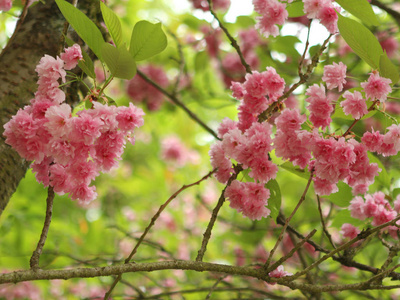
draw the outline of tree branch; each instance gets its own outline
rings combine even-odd
[[[54,192],[53,187],[49,186],[48,189],[48,195],[46,201],[46,212],[45,219],[41,235],[36,248],[34,251],[30,260],[30,265],[31,269],[35,269],[34,270],[39,268],[39,259],[46,241],[48,232],[50,226],[52,214],[54,196],[55,196]]]

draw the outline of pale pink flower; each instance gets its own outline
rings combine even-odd
[[[103,124],[103,123],[100,119],[96,117],[94,118],[85,111],[81,111],[78,116],[71,119],[71,123],[70,128],[69,137],[72,141],[77,142],[83,142],[87,145],[92,144],[96,138],[97,138],[101,135],[100,128]]]
[[[329,195],[338,191],[338,188],[335,182],[331,182],[330,180],[323,179],[319,177],[316,177],[313,179],[314,183],[314,189],[316,194],[319,195]]]
[[[212,0],[213,10],[220,10],[224,11],[228,10],[228,9],[230,5],[230,0]],[[209,11],[209,6],[207,0],[189,0],[191,1],[194,8],[203,10],[204,11]]]
[[[53,81],[57,81],[60,77],[64,83],[65,79],[66,73],[64,69],[64,61],[58,57],[56,59],[48,55],[43,56],[40,61],[35,70],[38,73],[39,77],[44,77],[49,79]]]
[[[324,86],[315,84],[307,89],[306,95],[310,96],[305,100],[310,103],[307,108],[310,112],[310,120],[314,125],[315,127],[319,127],[326,128],[332,121],[330,117],[331,113],[333,112],[333,108],[328,98],[325,94],[325,90]]]
[[[78,184],[83,183],[87,185],[89,185],[91,181],[95,179],[99,174],[96,163],[92,161],[76,161],[78,162],[73,162],[67,167],[68,175],[69,173],[73,182]]]
[[[351,224],[347,223],[344,223],[341,228],[341,229],[340,233],[345,237],[351,239],[355,238],[360,232],[360,230],[356,227]]]
[[[50,175],[49,180],[50,178],[50,184],[54,189],[54,191],[60,195],[62,195],[67,192],[68,192],[71,187],[70,174],[66,172],[65,167],[60,164],[56,163],[57,164],[54,164],[49,167]]]
[[[304,6],[304,13],[306,13],[308,18],[317,18],[319,13],[321,9],[330,5],[331,4],[330,0],[303,0]]]
[[[139,76],[135,76],[135,77],[127,82],[127,87],[126,87],[128,96],[135,102],[140,102],[145,101],[149,110],[153,111],[159,109],[164,99],[164,95],[158,90],[143,79]],[[164,70],[160,67],[152,65],[145,65],[147,66],[142,66],[140,70],[150,79],[156,83],[163,88],[165,88],[169,85],[169,81],[167,76]]]
[[[90,187],[83,183],[75,186],[71,187],[70,194],[69,194],[72,200],[78,200],[79,204],[82,205],[87,205],[97,197],[97,193],[95,191],[96,189],[94,185]]]
[[[237,127],[237,122],[234,121],[226,117],[225,117],[220,124],[217,130],[218,134],[218,137],[222,139],[224,135],[230,131],[230,130],[238,128]]]
[[[209,153],[211,161],[211,164],[213,168],[218,168],[218,170],[215,174],[215,176],[219,182],[224,183],[226,183],[229,179],[233,170],[231,160],[226,157],[222,146],[222,142],[217,142],[211,146]]]
[[[232,129],[224,135],[222,142],[222,147],[226,156],[232,158],[236,159],[239,157],[240,153],[240,146],[246,143],[246,139],[242,134],[242,132],[238,129]]]
[[[9,11],[11,9],[12,5],[12,0],[0,0],[0,11]]]
[[[129,107],[118,107],[116,119],[118,121],[119,129],[127,131],[131,131],[138,127],[142,126],[144,123],[143,117],[145,113],[144,113],[142,109],[136,107],[131,103],[130,102]]]
[[[364,145],[367,147],[368,151],[377,152],[379,151],[383,142],[383,135],[381,135],[379,131],[376,131],[372,130],[372,132],[368,132],[368,131],[364,133],[362,139],[361,139]]]
[[[394,148],[397,152],[400,151],[400,125],[396,125],[394,124],[388,127],[387,128],[387,132],[383,137],[383,142],[387,144],[394,144]]]
[[[275,0],[267,0],[264,5],[263,9],[258,11],[263,16],[257,17],[257,21],[256,28],[266,37],[270,36],[268,35],[277,36],[279,33],[279,29],[277,25],[283,25],[288,16],[288,13],[286,9],[286,5]],[[262,7],[257,4],[258,10]]]
[[[232,96],[237,99],[239,100],[243,98],[245,91],[241,83],[237,82],[232,82],[230,88],[232,92]]]
[[[74,45],[70,47],[65,49],[63,53],[62,52],[60,56],[64,63],[65,63],[64,68],[66,70],[70,70],[74,68],[75,68],[78,63],[79,60],[83,60],[83,58],[80,46],[78,44],[74,44]]]
[[[363,198],[359,196],[357,196],[352,200],[350,202],[350,206],[347,208],[350,210],[351,214],[352,217],[355,218],[362,220],[364,220],[367,216],[365,210],[365,204]]]
[[[249,162],[249,166],[251,170],[248,175],[252,178],[256,180],[261,183],[266,183],[270,180],[275,178],[278,170],[278,168],[275,164],[268,160],[268,155],[265,154],[264,157],[258,156],[260,157],[256,157]]]
[[[75,158],[75,147],[65,138],[55,138],[50,140],[47,154],[52,156],[53,157],[55,162],[60,163],[58,164],[66,165]]]
[[[71,120],[71,107],[67,104],[60,104],[62,105],[57,105],[49,107],[45,114],[46,119],[47,117],[48,122],[44,124],[48,131],[55,137],[64,137],[68,135],[70,130],[69,124]]]
[[[324,66],[324,73],[322,79],[327,85],[327,89],[332,89],[337,87],[339,92],[341,92],[343,88],[343,84],[346,84],[347,81],[345,80],[346,76],[346,72],[347,66],[341,62],[337,63],[333,62],[333,64]]]
[[[268,273],[268,276],[276,278],[281,278],[286,276],[290,276],[294,274],[284,271],[284,267],[281,265],[277,267],[278,268],[272,271],[273,272]]]
[[[362,95],[359,91],[354,91],[354,93],[347,91],[343,94],[343,97],[347,100],[341,101],[340,105],[343,109],[343,113],[344,111],[345,115],[349,115],[349,114],[355,119],[359,119],[363,116],[368,113],[368,110],[365,99],[363,99]]]
[[[340,7],[335,7],[332,5],[328,5],[321,8],[318,13],[317,18],[320,19],[320,23],[326,27],[328,31],[332,34],[334,34],[338,33],[338,25],[337,27],[338,16],[336,10],[340,11]]]
[[[303,124],[307,119],[306,115],[302,115],[298,109],[290,110],[292,109],[286,109],[281,112],[280,116],[275,119],[276,128],[284,132],[293,132],[296,130],[300,130],[301,128],[301,124]]]
[[[377,99],[383,102],[387,99],[387,95],[392,91],[390,84],[392,83],[390,79],[385,78],[379,76],[379,73],[370,73],[370,76],[367,82],[365,82],[361,83],[361,87],[363,87],[367,98],[370,98],[373,102],[376,98]]]

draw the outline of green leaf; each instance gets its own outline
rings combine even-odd
[[[348,207],[350,203],[351,200],[353,199],[352,190],[348,185],[342,182],[340,182],[337,184],[339,191],[335,193],[328,196],[324,196],[322,197],[331,201],[331,202],[340,207]]]
[[[195,57],[195,71],[198,72],[202,71],[208,66],[209,58],[209,57],[205,51],[201,51],[197,53]]]
[[[365,222],[355,218],[351,217],[351,214],[349,210],[345,209],[344,209],[335,214],[333,220],[332,225],[329,227],[341,228],[341,227],[344,223],[348,223],[353,225],[356,226],[360,226],[364,224]]]
[[[339,14],[338,26],[340,33],[344,39],[347,43],[357,55],[373,68],[377,69],[379,65],[380,57],[383,53],[382,47],[376,37],[363,25],[358,22],[348,18],[342,16]]]
[[[293,58],[294,57],[300,56],[295,47],[296,44],[301,42],[297,37],[288,35],[289,36],[278,36],[275,40],[275,41],[270,44],[270,49],[278,52],[283,53]]]
[[[379,22],[370,4],[367,0],[336,0],[336,1],[340,6],[353,15],[358,18],[362,21],[369,26],[378,26]]]
[[[167,44],[167,38],[161,27],[161,23],[153,24],[149,22],[145,21],[139,21],[134,27],[130,43],[130,52],[137,62],[151,57],[161,52],[166,48]]]
[[[114,77],[125,79],[129,79],[133,78],[136,73],[136,65],[135,61],[130,54],[127,49],[123,47],[119,49],[105,42],[102,48],[102,54],[103,58],[109,69],[111,73]]]
[[[254,17],[244,16],[239,16],[236,18],[236,22],[235,22],[239,27],[244,29],[245,28],[251,27],[255,25],[255,21]]]
[[[302,169],[293,165],[290,161],[284,163],[279,166],[280,167],[298,176],[307,180],[310,178],[310,173],[306,170],[308,169]]]
[[[379,72],[381,76],[387,78],[391,79],[392,83],[392,84],[396,84],[399,80],[399,72],[398,68],[394,65],[388,57],[385,50],[385,52],[380,56],[379,65]]]
[[[281,205],[281,193],[279,185],[277,181],[273,179],[272,178],[265,186],[266,188],[270,190],[270,197],[268,200],[268,209],[270,209],[271,213],[270,215],[272,219],[276,222],[277,217],[278,217]]]
[[[102,2],[100,0],[100,5],[103,18],[110,34],[114,42],[118,49],[122,44],[122,33],[121,24],[119,19],[115,13]]]
[[[396,188],[392,191],[392,195],[393,199],[396,199],[397,196],[400,195],[400,188]]]
[[[104,44],[104,40],[102,35],[100,31],[97,27],[86,15],[69,3],[63,0],[55,0],[58,6],[65,18],[75,30],[77,33],[101,61],[102,60],[101,51],[102,45]]]
[[[89,56],[85,51],[82,51],[83,60],[78,61],[78,65],[83,72],[84,72],[90,77],[94,79],[96,78],[96,76],[94,70],[94,66],[93,62]],[[70,47],[74,45],[74,41],[72,40],[67,37],[65,37],[65,40],[68,46]]]
[[[288,13],[288,17],[292,18],[295,17],[300,17],[305,15],[304,10],[304,3],[301,1],[297,2],[294,2],[288,5],[287,8]]]

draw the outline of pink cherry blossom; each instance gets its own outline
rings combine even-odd
[[[45,55],[40,61],[35,70],[41,78],[42,77],[55,81],[57,81],[60,77],[64,83],[65,79],[66,73],[64,69],[64,61],[58,57],[56,59],[48,55]]]
[[[222,142],[217,142],[211,146],[209,153],[211,160],[211,164],[213,168],[218,168],[218,170],[215,174],[215,178],[222,183],[226,183],[229,179],[233,170],[231,160],[226,157],[222,146]]]
[[[270,36],[268,35],[277,36],[279,33],[279,29],[277,25],[283,25],[288,16],[288,13],[286,9],[286,5],[275,0],[265,0],[263,4],[262,1],[252,1],[256,3],[255,4],[256,11],[262,15],[261,17],[257,17],[257,21],[256,28],[266,37]]]
[[[310,103],[307,108],[310,112],[310,121],[315,125],[313,126],[325,128],[332,122],[330,116],[333,111],[333,108],[329,99],[325,94],[325,88],[321,85],[319,86],[315,84],[307,89],[306,93],[309,97],[305,100]]]
[[[326,27],[328,31],[332,34],[334,34],[338,33],[338,25],[337,27],[338,16],[336,10],[340,11],[340,7],[335,7],[332,5],[326,5],[321,8],[318,12],[317,18],[320,19],[320,23]]]
[[[66,70],[70,70],[74,68],[75,68],[78,63],[78,61],[83,59],[83,58],[80,46],[78,44],[74,44],[74,45],[70,47],[65,49],[63,53],[62,52],[60,56],[64,63],[65,63],[64,68]]]
[[[213,10],[220,10],[225,11],[229,8],[230,4],[230,0],[213,0],[212,3]],[[209,6],[207,0],[189,0],[191,1],[194,8],[200,9],[204,11],[208,11],[209,10]]]
[[[143,119],[144,113],[142,109],[136,107],[131,103],[130,102],[129,107],[122,107],[122,106],[118,108],[117,113],[116,119],[118,122],[118,127],[122,130],[127,131],[131,131],[136,128],[142,126],[144,123]]]
[[[11,9],[12,5],[12,0],[0,0],[0,11],[9,11]]]
[[[304,13],[306,13],[308,18],[317,18],[319,13],[321,9],[330,5],[331,4],[330,0],[303,0],[304,6]]]
[[[238,128],[237,127],[237,122],[234,121],[226,117],[223,120],[220,124],[217,130],[218,132],[218,137],[222,139],[224,135],[230,131],[230,130]]]
[[[284,271],[284,267],[281,265],[277,267],[278,268],[272,271],[273,272],[268,273],[268,276],[276,278],[281,278],[286,276],[290,276],[294,274]]]
[[[70,131],[71,113],[71,107],[67,104],[60,104],[62,105],[57,105],[49,107],[45,113],[45,117],[47,118],[48,122],[44,124],[48,131],[51,132],[54,137],[64,137],[68,135]]]
[[[359,91],[354,91],[354,93],[347,91],[343,94],[343,96],[346,100],[342,101],[340,104],[341,107],[343,107],[343,111],[345,115],[349,115],[349,114],[355,119],[359,119],[363,116],[368,113],[368,111],[365,99],[363,99],[362,95]]]
[[[362,86],[364,90],[367,98],[372,100],[373,102],[376,98],[377,99],[383,102],[387,99],[387,96],[392,90],[390,86],[391,82],[391,80],[380,76],[379,73],[370,73],[370,76],[367,82],[365,82],[361,83],[361,88]]]
[[[346,72],[347,66],[345,65],[341,62],[338,64],[334,62],[332,65],[328,65],[324,66],[324,73],[322,79],[327,85],[327,89],[332,89],[337,87],[339,92],[341,92],[343,88],[343,85],[346,84]]]
[[[355,238],[360,232],[360,230],[356,227],[351,224],[347,223],[344,223],[341,228],[341,229],[340,233],[345,237],[351,239]]]
[[[368,150],[374,152],[378,152],[380,149],[383,142],[383,135],[381,135],[379,131],[376,131],[372,130],[372,132],[370,132],[366,131],[363,135],[362,140],[363,144],[367,147]]]

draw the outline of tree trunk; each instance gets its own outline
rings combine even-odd
[[[29,162],[21,158],[11,147],[6,144],[3,135],[4,130],[3,125],[21,108],[29,104],[30,99],[34,98],[34,93],[37,87],[36,82],[38,78],[35,69],[36,65],[44,54],[55,56],[59,47],[62,29],[65,21],[54,1],[50,0],[46,4],[38,3],[29,9],[25,19],[22,23],[17,25],[17,30],[0,56],[0,162],[0,217],[11,196],[15,191],[20,181],[24,176],[26,171],[29,166]]]

